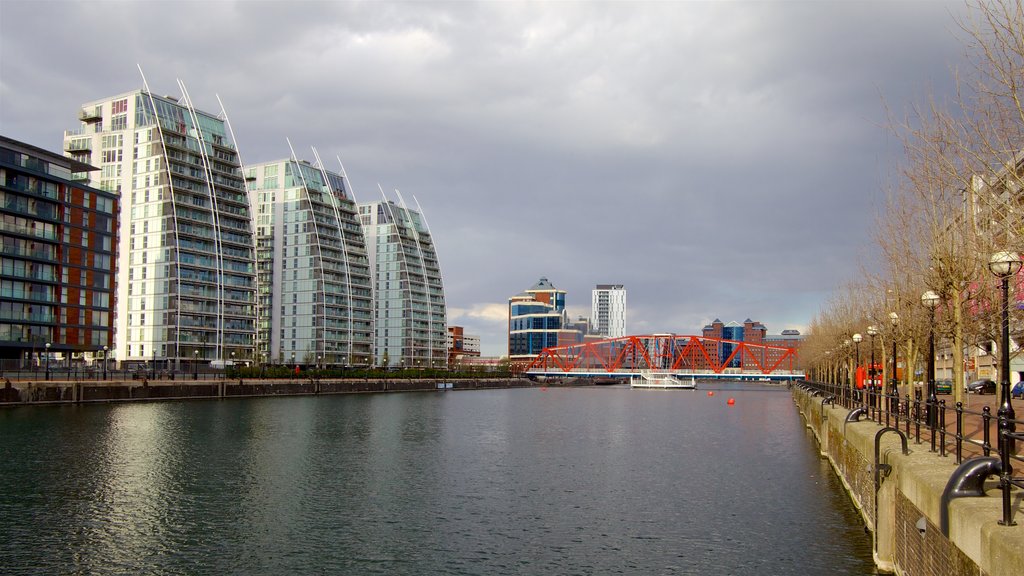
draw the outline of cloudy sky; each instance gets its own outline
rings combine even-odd
[[[628,288],[628,332],[697,333],[709,320],[761,320],[772,334],[805,327],[834,289],[852,276],[870,248],[875,211],[900,160],[898,146],[887,127],[887,108],[901,114],[913,103],[950,92],[954,67],[962,67],[965,48],[953,18],[966,12],[961,2],[554,3],[206,2],[0,2],[0,133],[57,152],[64,130],[77,128],[80,104],[142,87],[140,65],[154,93],[177,95],[180,78],[199,109],[218,111],[218,94],[229,114],[244,163],[288,157],[287,137],[301,157],[312,160],[312,146],[334,171],[340,156],[361,201],[379,198],[378,186],[418,199],[432,228],[444,274],[450,322],[482,337],[484,354],[501,355],[506,349],[507,299],[545,276],[564,291],[572,314],[589,315],[590,291],[598,283],[622,283]]]

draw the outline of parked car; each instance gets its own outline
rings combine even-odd
[[[1011,390],[1011,394],[1012,398],[1020,398],[1024,399],[1024,381],[1019,381]]]
[[[951,380],[940,380],[936,382],[936,394],[952,394],[952,388],[953,384]]]
[[[996,394],[996,385],[994,381],[990,380],[979,380],[969,383],[966,390],[970,393],[982,394],[989,393]]]

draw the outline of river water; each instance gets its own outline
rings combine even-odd
[[[620,387],[524,389],[11,408],[0,410],[0,566],[2,574],[383,574],[392,575],[645,574],[873,574],[869,534],[803,425],[788,390],[753,385],[720,384],[697,391],[632,390]]]

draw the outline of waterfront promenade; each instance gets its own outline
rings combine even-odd
[[[873,536],[875,562],[885,571],[928,576],[969,574],[1018,575],[1024,563],[1024,520],[1021,516],[1021,478],[1014,476],[1022,468],[1020,456],[1000,455],[997,446],[996,396],[969,396],[964,403],[961,435],[947,410],[945,427],[940,423],[933,433],[922,418],[894,420],[897,413],[915,413],[920,406],[902,404],[898,412],[887,414],[876,411],[869,413],[857,399],[832,397],[829,385],[807,383],[793,388],[794,397],[807,426],[815,436],[823,456],[828,459]],[[988,406],[992,417],[980,416]],[[1005,470],[1000,458],[1014,468]],[[1012,525],[1003,525],[1008,516]]]

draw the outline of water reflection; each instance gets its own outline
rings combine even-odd
[[[787,392],[734,388],[709,398],[704,392],[631,391],[627,387],[344,396],[0,410],[0,453],[6,466],[0,480],[0,557],[5,573],[108,573],[561,574],[657,573],[662,574],[861,574],[871,572],[870,549],[858,518],[805,432]],[[725,405],[726,396],[736,396],[736,406]]]

